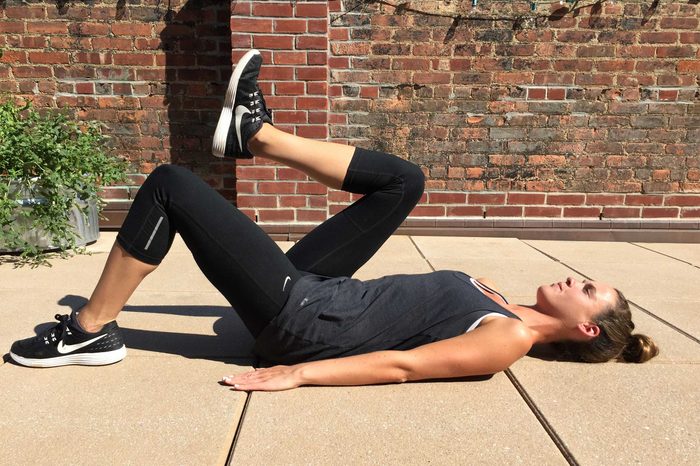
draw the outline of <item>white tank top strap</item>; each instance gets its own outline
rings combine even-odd
[[[478,288],[482,290],[485,290],[492,293],[497,295],[498,296],[507,304],[509,304],[507,300],[502,294],[495,290],[483,284],[477,280],[470,276],[470,280],[473,285]]]

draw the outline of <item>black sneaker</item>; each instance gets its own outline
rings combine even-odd
[[[220,157],[252,158],[252,154],[248,150],[246,144],[237,136],[240,132],[233,121],[234,115],[234,110],[241,106],[249,110],[253,117],[259,117],[260,125],[249,137],[259,130],[263,122],[273,123],[271,113],[267,108],[263,97],[258,87],[257,80],[262,62],[262,56],[258,50],[253,49],[246,53],[239,61],[232,74],[227,91],[223,108],[215,132],[212,151],[215,156]]]
[[[98,333],[86,333],[74,326],[69,316],[56,314],[55,318],[60,322],[56,325],[37,336],[14,342],[10,351],[11,358],[19,364],[31,367],[52,367],[75,364],[80,365],[103,365],[115,363],[123,359],[126,355],[126,350],[120,330],[116,322],[111,322],[105,325]]]

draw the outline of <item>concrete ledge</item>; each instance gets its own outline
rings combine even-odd
[[[675,243],[700,243],[700,221],[672,219],[600,219],[499,218],[481,218],[465,217],[459,218],[429,217],[408,218],[396,233],[402,235],[439,236],[510,237],[524,239],[568,240],[581,241],[629,241]],[[271,223],[258,223],[275,241],[296,241],[314,228],[318,223],[296,222],[283,224]],[[131,202],[119,202],[108,205],[103,212],[104,218],[101,222],[101,230],[115,230],[120,228]]]

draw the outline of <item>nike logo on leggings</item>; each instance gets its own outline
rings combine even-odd
[[[292,279],[288,276],[287,276],[283,285],[282,291],[284,291],[287,283],[287,282]]]

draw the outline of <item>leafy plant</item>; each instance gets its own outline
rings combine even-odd
[[[100,209],[105,205],[98,197],[99,187],[125,180],[127,161],[111,155],[107,146],[107,137],[102,134],[101,125],[96,122],[78,122],[68,118],[65,114],[47,109],[41,112],[33,108],[29,100],[20,106],[10,99],[0,103],[0,247],[22,250],[20,258],[31,262],[44,261],[45,255],[39,248],[23,239],[25,232],[35,229],[43,230],[64,256],[69,249],[75,250],[77,237],[70,223],[68,213],[76,205],[84,216],[87,201],[95,201]],[[40,199],[23,208],[19,202],[23,198]]]

